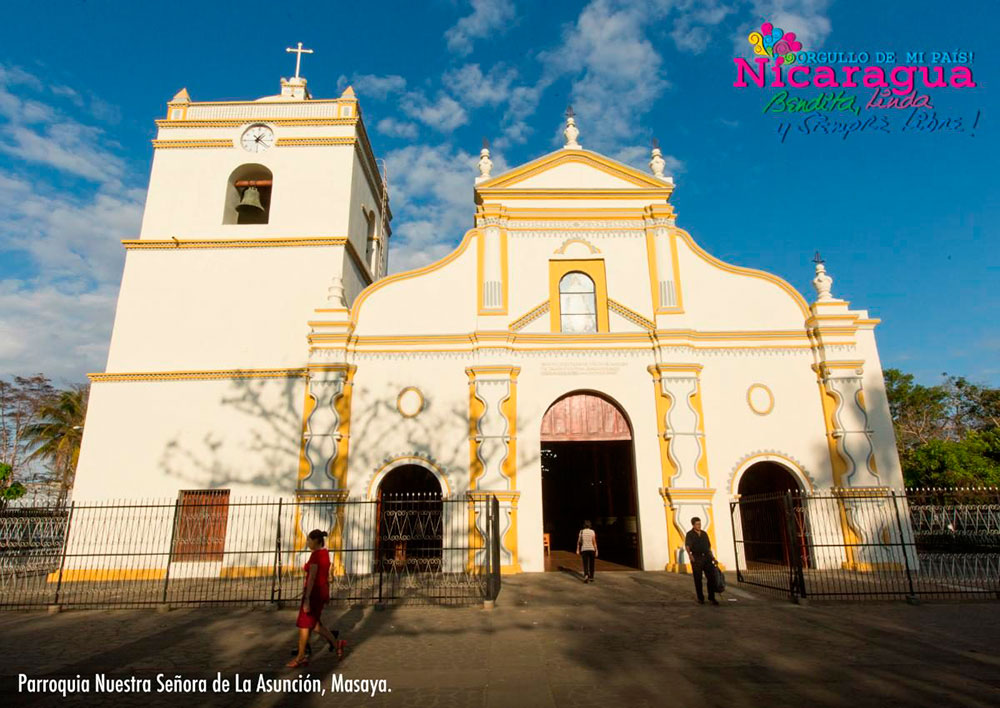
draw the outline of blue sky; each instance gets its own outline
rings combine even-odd
[[[1000,217],[995,174],[998,150],[995,31],[1000,12],[997,2],[860,2],[840,0],[643,0],[619,1],[431,0],[424,2],[365,4],[295,2],[262,6],[206,2],[157,5],[87,1],[48,7],[30,3],[8,4],[0,34],[0,376],[42,371],[62,382],[81,380],[85,371],[103,371],[124,255],[119,240],[137,236],[152,152],[149,141],[171,95],[186,86],[194,100],[250,99],[277,92],[279,78],[294,72],[294,58],[283,50],[299,41],[316,51],[302,61],[314,97],[332,97],[350,82],[357,91],[375,151],[388,161],[394,214],[391,270],[423,264],[447,253],[471,224],[474,166],[482,136],[492,139],[497,172],[555,149],[566,103],[574,103],[583,145],[644,168],[652,136],[659,139],[677,184],[673,199],[680,224],[719,259],[780,274],[811,299],[812,254],[820,249],[835,280],[834,293],[884,321],[877,331],[883,365],[902,368],[931,384],[945,371],[1000,385],[1000,271],[997,242]],[[974,132],[900,132],[907,111],[862,111],[862,116],[890,113],[896,130],[841,136],[802,134],[800,115],[783,143],[776,132],[782,117],[761,110],[776,89],[735,89],[734,54],[747,51],[746,35],[765,19],[798,35],[806,50],[875,51],[973,51],[976,89],[930,89],[937,116],[979,120]],[[850,90],[864,106],[871,90]]]

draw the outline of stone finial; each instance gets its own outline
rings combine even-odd
[[[190,97],[186,87],[178,91],[169,103],[190,103]]]
[[[659,146],[658,141],[654,138],[649,166],[654,176],[660,179],[666,179],[664,172],[666,164]]]
[[[817,301],[829,301],[834,299],[831,293],[833,278],[826,273],[823,259],[820,256],[819,252],[817,251],[813,260],[815,264],[815,268],[816,274],[812,282],[817,294]]]
[[[335,275],[332,278],[328,291],[327,302],[335,308],[347,308],[342,278]]]
[[[566,141],[564,145],[564,149],[580,149],[581,145],[577,141],[579,134],[579,130],[576,126],[575,119],[575,114],[571,106],[569,106],[566,113],[566,126],[564,130],[564,134]]]
[[[488,140],[484,138],[483,142],[483,146],[480,153],[480,158],[478,163],[479,175],[476,180],[476,183],[489,179],[491,175],[491,170],[493,166],[493,162],[490,158],[490,152]]]

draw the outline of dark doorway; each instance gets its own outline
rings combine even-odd
[[[596,533],[600,560],[634,568],[641,568],[632,436],[630,427],[618,407],[600,396],[587,393],[575,393],[560,399],[546,413],[542,427],[541,461],[543,504],[543,529],[551,552],[575,552],[578,534],[585,520],[590,520]]]
[[[383,572],[441,572],[443,529],[441,485],[432,472],[421,465],[404,465],[391,470],[383,479],[378,488],[377,507],[376,562]]]
[[[801,557],[803,567],[809,567],[805,520],[799,485],[794,476],[781,464],[770,461],[761,461],[750,466],[742,475],[738,488],[745,560],[748,566],[752,563],[786,565],[790,563],[793,553],[798,553]],[[793,515],[790,523],[789,510]]]

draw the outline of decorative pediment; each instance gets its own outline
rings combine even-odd
[[[560,191],[573,190],[665,190],[668,194],[674,185],[594,152],[580,149],[564,149],[549,154],[479,184],[476,188],[480,193],[504,190],[556,190]]]

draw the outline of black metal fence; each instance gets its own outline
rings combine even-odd
[[[443,499],[439,496],[393,495],[376,501],[281,499],[230,500],[227,495],[202,494],[176,501],[112,502],[0,510],[0,609],[55,605],[81,607],[122,607],[276,603],[298,603],[304,586],[304,567],[310,555],[305,536],[314,528],[326,530],[331,563],[330,603],[353,604],[464,604],[496,599],[500,589],[499,505],[495,497]]]
[[[794,601],[803,598],[875,599],[961,596],[1000,598],[1000,490],[983,488],[941,490],[836,489],[820,492],[790,492],[740,497],[731,503],[731,520],[735,543],[738,582],[786,595]]]

